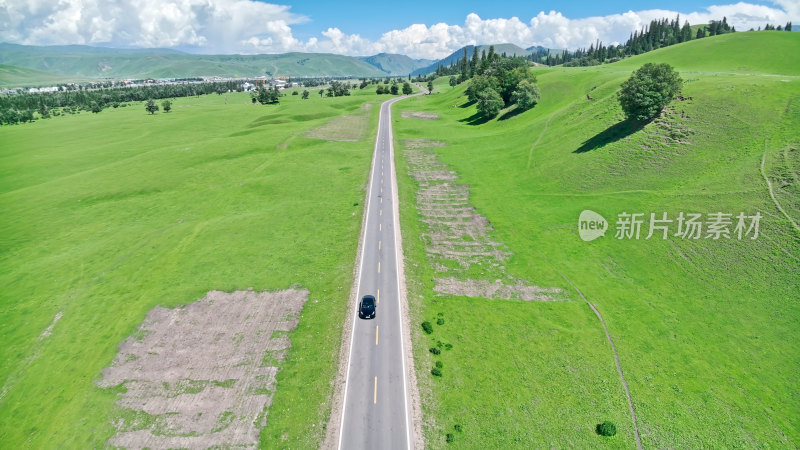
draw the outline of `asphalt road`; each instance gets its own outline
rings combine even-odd
[[[407,332],[402,327],[398,280],[395,231],[395,206],[393,196],[395,171],[394,167],[390,110],[391,104],[404,98],[400,97],[382,103],[367,198],[367,209],[358,284],[358,300],[365,295],[374,295],[378,301],[375,319],[361,320],[356,313],[352,332],[339,443],[339,449],[409,449],[411,440],[410,413],[402,333]]]

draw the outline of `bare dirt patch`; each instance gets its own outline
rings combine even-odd
[[[423,120],[439,120],[440,116],[436,114],[429,113],[416,111],[402,111],[401,114],[402,118],[411,118]]]
[[[543,288],[536,286],[527,285],[518,280],[516,284],[505,284],[500,280],[495,280],[495,282],[491,282],[484,280],[460,280],[453,278],[437,278],[435,281],[435,291],[453,295],[486,298],[499,298],[514,299],[528,301],[548,301],[557,300],[552,296],[561,292],[560,288]]]
[[[447,145],[445,142],[437,141],[426,139],[409,139],[403,141],[403,144],[406,148],[411,149],[434,148],[443,147]]]
[[[357,142],[362,140],[366,134],[368,126],[369,113],[372,105],[369,102],[363,105],[362,112],[354,114],[335,117],[319,127],[314,128],[307,131],[306,136],[312,138],[330,141],[347,142]]]
[[[417,183],[416,206],[425,230],[422,235],[429,263],[441,277],[436,277],[434,290],[440,295],[454,295],[494,299],[498,298],[531,301],[544,301],[561,300],[562,289],[557,288],[542,288],[508,275],[505,270],[505,263],[512,254],[506,246],[493,238],[493,227],[486,217],[481,215],[469,201],[469,186],[457,182],[458,174],[436,158],[434,153],[421,150],[406,150],[404,154],[409,168],[409,176]],[[481,273],[481,279],[474,278],[476,273]]]
[[[166,448],[255,447],[258,443],[260,429],[264,427],[275,386],[275,378],[286,349],[290,347],[288,332],[296,327],[300,311],[308,298],[307,290],[286,290],[278,292],[237,291],[232,293],[213,291],[194,303],[172,309],[157,307],[150,311],[134,335],[123,342],[111,366],[103,370],[99,386],[123,388],[117,403],[124,412],[113,423],[118,432],[107,442],[112,446],[142,448]]]

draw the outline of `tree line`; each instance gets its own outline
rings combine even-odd
[[[119,87],[119,86],[92,88],[81,87],[73,89],[66,88],[57,92],[21,93],[0,96],[0,124],[5,125],[32,121],[37,117],[48,118],[54,115],[77,113],[81,111],[100,113],[104,108],[125,106],[130,102],[136,102],[213,94],[220,94],[232,91],[243,91],[241,80],[217,82]]]
[[[588,66],[614,62],[626,57],[641,54],[664,47],[696,39],[736,32],[736,28],[728,24],[726,16],[719,20],[712,20],[708,25],[698,26],[695,32],[686,20],[681,26],[679,15],[673,20],[666,19],[653,20],[639,31],[634,31],[624,45],[605,45],[600,41],[590,45],[589,49],[582,48],[572,52],[566,51],[554,54],[546,49],[540,49],[527,57],[531,61],[552,66],[558,65],[571,66]],[[784,27],[766,24],[765,30],[791,31],[791,21]]]

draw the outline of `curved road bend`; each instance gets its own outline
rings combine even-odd
[[[356,313],[351,339],[338,446],[340,450],[379,449],[411,449],[411,423],[405,363],[397,258],[395,243],[395,227],[393,189],[395,173],[393,162],[393,150],[390,106],[395,102],[408,97],[403,96],[382,103],[367,197],[365,226],[357,287],[358,301],[365,295],[374,295],[378,300],[376,318],[369,320],[360,319]]]

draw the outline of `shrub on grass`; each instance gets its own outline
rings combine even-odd
[[[463,430],[462,426],[459,424],[455,424],[454,427],[455,431],[460,432],[464,431]]]
[[[446,321],[442,318],[438,318],[440,319],[437,319],[437,325],[443,325],[445,322]]]
[[[655,117],[669,104],[673,97],[680,93],[683,82],[678,73],[670,65],[665,63],[661,64],[647,63],[634,72],[628,80],[623,83],[618,94],[618,99],[626,117],[630,120],[642,121],[649,120]]]
[[[429,349],[430,352],[435,355],[439,355],[441,352],[441,350],[440,349],[436,347],[433,347]]]
[[[446,436],[446,442],[449,443],[453,443],[455,439],[455,438],[454,434],[450,433],[447,433]]]
[[[452,344],[447,343],[447,344],[444,345],[444,348],[447,350],[451,350],[453,348]]]
[[[435,366],[437,367],[435,368],[442,369],[443,367],[443,363],[440,361],[436,361]]]
[[[430,322],[426,321],[424,321],[421,325],[426,334],[430,334],[433,332],[433,328]]]
[[[604,421],[604,422],[597,425],[596,430],[597,434],[604,436],[612,436],[616,435],[616,428],[613,423],[608,421]]]
[[[438,369],[436,367],[431,370],[431,374],[434,376],[438,377],[442,377],[442,372],[439,367]]]

